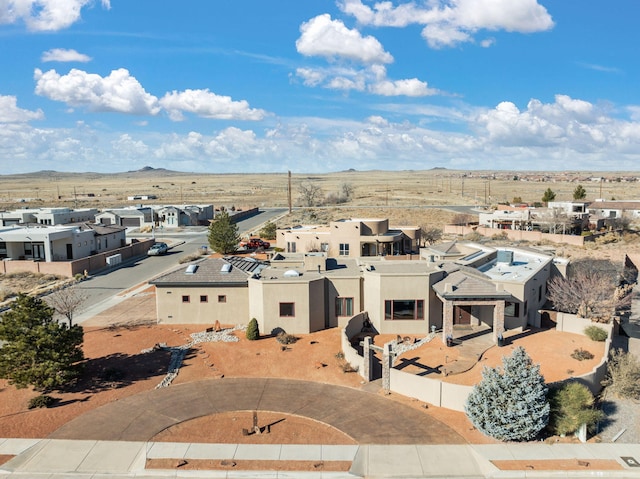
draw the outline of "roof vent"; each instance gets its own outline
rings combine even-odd
[[[226,264],[223,264],[220,271],[222,272],[220,273],[228,273],[231,271],[232,265],[228,263],[224,263]]]
[[[500,263],[504,263],[510,265],[512,264],[514,255],[513,251],[503,250],[498,250],[497,255],[497,262]]]
[[[300,275],[300,273],[298,271],[294,270],[288,270],[282,275],[285,277],[299,277]]]
[[[195,274],[196,270],[198,269],[198,265],[194,264],[190,264],[187,268],[186,267],[185,274],[189,274],[191,275]]]

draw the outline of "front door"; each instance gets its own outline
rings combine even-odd
[[[454,318],[453,325],[471,325],[471,306],[454,306]]]
[[[72,260],[73,258],[73,245],[71,244],[66,244],[67,261],[68,260]]]

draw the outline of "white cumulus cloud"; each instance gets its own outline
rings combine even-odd
[[[122,68],[113,71],[106,77],[76,69],[72,69],[67,75],[60,75],[54,69],[46,72],[36,69],[34,75],[36,82],[35,92],[39,95],[74,106],[83,106],[92,111],[98,111],[115,112],[139,115],[156,115],[160,110],[157,98],[146,91],[135,77],[131,76],[128,70]]]
[[[377,2],[372,6],[366,5],[360,0],[340,0],[338,5],[343,12],[354,16],[361,24],[378,26],[403,27],[413,24],[424,25],[422,35],[433,49],[452,45],[472,40],[475,33],[481,30],[529,33],[549,30],[555,24],[546,9],[535,0],[449,0],[431,1],[420,4],[413,2],[395,4],[390,1]],[[481,46],[488,46],[485,41]]]
[[[93,59],[91,57],[85,54],[80,53],[73,49],[67,49],[55,48],[42,53],[41,62],[77,62],[86,63],[91,61]]]
[[[67,28],[76,22],[81,18],[81,12],[82,8],[95,2],[92,0],[0,0],[0,24],[11,24],[20,22],[24,22],[28,29],[32,31],[56,31]],[[111,8],[109,0],[102,0],[102,6],[107,9]]]
[[[183,118],[183,112],[193,113],[201,117],[214,119],[235,120],[248,120],[255,121],[262,120],[266,114],[265,110],[250,108],[248,102],[244,100],[234,101],[231,97],[218,95],[206,89],[194,90],[188,89],[180,92],[176,91],[168,93],[160,100],[160,104],[168,113],[170,118],[175,121],[181,121]]]
[[[320,56],[328,58],[343,58],[366,63],[390,63],[394,61],[391,54],[385,51],[380,42],[374,36],[362,36],[358,30],[347,28],[341,20],[332,20],[330,14],[322,14],[302,24],[300,28],[301,36],[296,42],[297,51],[306,56]]]
[[[24,123],[33,120],[39,120],[44,118],[44,113],[39,109],[36,111],[31,111],[19,108],[17,105],[17,98],[14,96],[6,96],[0,95],[0,124],[15,123]]]
[[[428,87],[428,83],[415,78],[411,79],[388,80],[385,65],[374,64],[364,68],[355,68],[331,66],[326,68],[300,68],[296,70],[296,75],[303,80],[304,85],[314,87],[319,86],[329,89],[345,91],[366,91],[375,95],[388,96],[399,96],[420,97],[438,94],[439,90]]]

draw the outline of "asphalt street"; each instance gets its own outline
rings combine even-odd
[[[206,227],[189,227],[180,232],[156,232],[155,236],[156,240],[166,242],[174,245],[165,256],[141,257],[135,258],[112,269],[106,269],[90,276],[89,280],[79,283],[78,288],[84,291],[87,297],[84,310],[91,308],[110,299],[117,294],[149,280],[164,272],[174,268],[179,264],[179,260],[186,255],[196,252],[199,248],[208,244]],[[286,208],[271,208],[263,210],[257,215],[238,222],[240,236],[248,234],[260,228],[261,225],[269,220],[272,220],[287,212]],[[129,237],[148,238],[152,235],[135,234]]]

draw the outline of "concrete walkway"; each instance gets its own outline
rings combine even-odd
[[[640,478],[640,468],[635,466],[631,458],[639,465],[640,445],[602,444],[555,444],[448,445],[444,446],[420,445],[365,445],[359,446],[218,444],[119,442],[83,440],[52,440],[0,439],[0,455],[15,455],[13,459],[0,466],[0,478],[79,478],[86,479],[109,478],[169,478],[192,477],[223,478],[266,478],[353,479],[358,477],[375,478],[515,478],[579,478],[596,477],[619,478]],[[191,471],[178,469],[166,470],[145,469],[146,459],[163,459],[180,460],[270,460],[279,461],[306,460],[322,462],[339,461],[352,461],[352,468],[347,472],[255,471],[226,470]],[[575,465],[572,471],[551,471],[532,468],[531,460],[566,460]],[[491,462],[501,460],[522,460],[522,470],[501,470]],[[597,470],[586,463],[597,460],[608,460],[616,469]]]
[[[51,434],[50,438],[63,439],[133,441],[150,442],[158,433],[176,424],[195,418],[231,411],[268,411],[303,416],[332,426],[361,444],[462,444],[466,441],[450,427],[414,408],[362,390],[315,382],[270,378],[226,378],[197,381],[145,392],[110,403],[86,413],[67,423]]]

